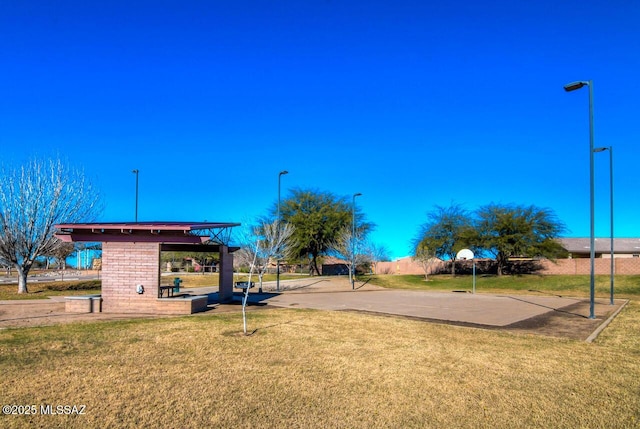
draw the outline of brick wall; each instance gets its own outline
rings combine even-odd
[[[541,274],[558,275],[563,275],[590,274],[590,258],[575,258],[573,259],[560,259],[555,262],[547,261],[541,261],[542,268]],[[376,274],[417,274],[424,275],[424,271],[421,265],[410,258],[403,258],[398,260],[389,262],[378,262],[376,269]],[[640,258],[614,258],[614,274],[627,275],[640,274]],[[610,274],[611,259],[607,258],[596,258],[594,262],[596,274]],[[429,274],[442,271],[444,261],[432,266]],[[459,261],[457,266],[463,262]]]
[[[155,313],[158,299],[158,289],[160,282],[160,244],[156,243],[103,242],[102,271],[102,311],[113,313]],[[139,295],[136,291],[136,285],[143,285],[144,293]]]
[[[547,261],[542,261],[543,268],[542,274],[558,275],[565,274],[574,275],[579,274],[586,275],[590,274],[590,258],[576,258],[574,259],[560,259],[555,262]],[[640,258],[614,258],[614,274],[625,275],[640,274]],[[594,261],[595,274],[610,274],[611,259],[605,258],[596,258]]]
[[[407,258],[402,258],[395,261],[377,263],[376,270],[376,274],[415,274],[424,275],[425,273],[421,264],[416,262],[408,256]],[[442,269],[444,262],[440,261],[433,264],[430,268],[429,275]]]
[[[207,310],[208,297],[203,295],[204,296],[195,296],[184,298],[177,297],[175,298],[162,298],[156,300],[156,307],[155,314],[176,315],[186,315]]]

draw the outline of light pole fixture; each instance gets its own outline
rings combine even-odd
[[[279,172],[278,179],[278,196],[277,207],[276,228],[277,240],[279,239],[280,225],[280,205],[281,183],[281,176],[288,174],[288,170],[284,170]],[[276,284],[276,291],[279,292],[280,290],[280,261],[279,248],[278,250],[278,254],[276,257],[277,261]]]
[[[614,259],[614,215],[613,170],[613,159],[612,146],[604,147],[595,148],[594,152],[598,152],[609,151],[610,192],[610,253],[611,260],[610,275],[610,305],[614,305],[614,272],[615,268]]]
[[[135,194],[135,222],[139,221],[138,220],[138,182],[139,170],[135,169],[131,171],[134,173],[136,177]]]
[[[590,169],[590,314],[589,319],[595,319],[595,254],[594,199],[594,135],[593,112],[593,83],[590,79],[589,81],[578,81],[570,83],[564,86],[565,91],[569,92],[580,89],[585,86],[589,86],[589,125],[590,143],[589,147]]]
[[[355,264],[356,260],[355,253],[355,201],[356,197],[361,196],[361,192],[353,194],[352,207],[352,225],[351,248],[351,278],[352,290],[356,289],[355,288]]]

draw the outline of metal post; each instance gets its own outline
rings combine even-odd
[[[289,173],[285,170],[284,170],[279,173],[278,178],[278,196],[277,207],[276,228],[277,226],[276,233],[276,239],[279,240],[280,224],[280,204],[281,176]],[[276,284],[276,291],[280,293],[280,261],[279,248],[278,250],[278,254],[276,257],[277,261]],[[259,291],[262,293],[262,290]]]
[[[613,169],[613,159],[612,146],[609,146],[610,164],[610,246],[611,256],[610,279],[610,305],[614,305],[614,276],[615,272],[614,255],[614,210]]]
[[[593,85],[591,80],[588,81],[589,93],[589,120],[590,142],[590,226],[590,314],[589,319],[595,319],[595,214],[594,203],[595,199],[594,190],[595,186],[594,175],[594,154],[593,150],[594,146],[594,132],[593,109]]]
[[[361,193],[353,194],[352,207],[352,226],[351,249],[351,264],[350,269],[352,289],[353,291],[355,288],[355,259],[356,261],[355,254],[355,198],[362,195]]]
[[[136,177],[135,194],[135,221],[137,224],[138,220],[138,182],[139,170],[135,169],[131,171],[134,173]]]
[[[595,319],[595,254],[594,199],[594,132],[593,109],[593,83],[590,79],[589,81],[581,81],[573,82],[564,86],[565,91],[570,92],[581,88],[585,86],[589,86],[589,128],[590,140],[589,147],[590,169],[590,314],[589,319]]]
[[[475,294],[476,286],[476,266],[475,259],[473,259],[473,294]]]

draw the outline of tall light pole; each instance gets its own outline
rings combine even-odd
[[[278,178],[278,192],[277,213],[276,224],[277,228],[276,233],[279,239],[280,225],[280,205],[281,183],[281,176],[288,174],[288,171],[284,170],[279,173]],[[279,253],[276,258],[277,260],[276,286],[276,291],[279,292],[280,290],[280,264]]]
[[[138,182],[139,170],[135,169],[131,171],[134,173],[136,177],[135,198],[135,221],[137,224],[138,218]]]
[[[612,146],[604,147],[595,148],[594,152],[601,152],[608,150],[609,154],[610,186],[610,253],[611,260],[610,275],[610,305],[614,305],[614,272],[615,268],[614,259],[614,209],[613,186],[613,159]]]
[[[352,225],[351,248],[351,265],[350,269],[351,277],[352,290],[356,289],[355,288],[355,264],[356,260],[355,253],[355,242],[356,238],[355,233],[355,201],[356,197],[361,196],[361,192],[353,194],[352,207]]]
[[[594,214],[594,135],[593,112],[593,83],[590,79],[589,81],[578,81],[570,83],[564,86],[565,91],[570,92],[581,88],[585,86],[589,86],[589,122],[590,144],[589,148],[590,166],[590,314],[589,319],[595,319],[595,257]]]

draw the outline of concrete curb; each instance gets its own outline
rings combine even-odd
[[[629,300],[625,300],[621,306],[604,322],[586,339],[586,343],[592,343],[599,335],[613,320],[622,310],[629,302]]]

